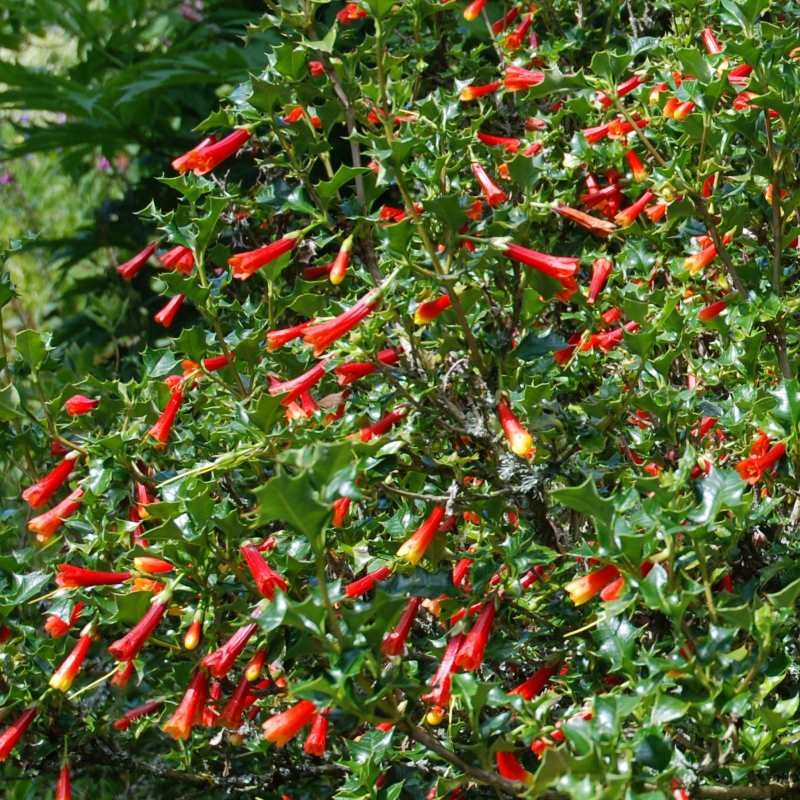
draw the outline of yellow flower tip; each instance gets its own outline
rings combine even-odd
[[[438,726],[442,721],[444,717],[444,712],[442,708],[438,706],[436,706],[427,713],[425,719],[427,724],[431,726]]]
[[[521,432],[512,434],[510,444],[512,452],[518,456],[529,460],[533,458],[535,454],[532,438],[530,434]]]
[[[398,558],[406,561],[413,566],[417,565],[421,559],[423,554],[413,541],[406,541],[398,550],[396,556]]]

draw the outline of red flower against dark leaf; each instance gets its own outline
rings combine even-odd
[[[702,322],[707,322],[719,316],[725,309],[727,307],[728,301],[723,299],[704,306],[698,313],[698,319]]]
[[[535,454],[535,449],[531,435],[522,425],[513,413],[505,400],[501,399],[496,407],[499,419],[510,448],[519,458],[532,459]]]
[[[56,582],[59,587],[68,588],[88,587],[102,585],[117,585],[130,579],[131,573],[127,571],[112,572],[87,569],[78,566],[62,563],[57,566],[57,573]]]
[[[318,323],[307,328],[303,337],[305,343],[314,347],[314,355],[319,356],[332,344],[348,333],[354,328],[377,307],[381,293],[380,287],[369,291],[352,306],[336,317],[325,322]]]
[[[164,410],[157,421],[148,431],[148,435],[156,440],[155,448],[161,449],[165,447],[168,441],[175,421],[183,401],[183,395],[179,386],[171,392],[170,397]]]
[[[240,628],[222,645],[214,651],[203,658],[201,662],[201,667],[208,669],[212,676],[219,678],[224,678],[232,667],[235,661],[257,629],[256,623],[250,623]]]
[[[765,472],[777,464],[783,457],[786,451],[786,445],[782,442],[778,442],[769,449],[764,455],[748,457],[739,462],[736,467],[737,471],[742,479],[751,485],[758,483],[762,478]]]
[[[165,590],[154,597],[147,611],[136,625],[126,635],[112,643],[108,648],[109,653],[117,660],[127,662],[132,661],[144,646],[147,640],[157,628],[167,609],[171,594],[170,590]]]
[[[322,709],[315,717],[308,735],[304,743],[303,749],[306,753],[320,758],[324,756],[327,744],[327,735],[329,723],[327,717],[328,709]]]
[[[415,324],[420,325],[428,324],[434,320],[452,305],[452,301],[449,295],[445,293],[433,300],[427,301],[419,304],[415,310],[414,319]]]
[[[307,725],[311,723],[316,713],[316,709],[313,703],[307,700],[302,700],[285,711],[272,716],[263,725],[264,738],[280,748],[284,746],[292,739]]]
[[[504,148],[508,153],[513,154],[517,152],[521,144],[520,139],[511,137],[501,136],[486,133],[478,130],[477,135],[478,140],[489,146],[496,146]]]
[[[236,254],[227,260],[232,269],[233,278],[247,280],[260,269],[276,260],[281,256],[291,251],[299,241],[301,235],[298,231],[286,235],[281,239],[256,249]]]
[[[247,142],[251,134],[247,129],[241,128],[234,131],[219,141],[207,141],[197,146],[172,162],[173,168],[182,173],[191,169],[196,175],[202,175],[210,171],[233,155]]]
[[[172,248],[157,258],[165,268],[171,269],[186,275],[192,272],[195,263],[192,249],[179,245]]]
[[[564,287],[564,292],[559,293],[558,298],[565,299],[573,294],[577,289],[575,277],[579,269],[580,259],[573,257],[563,257],[550,255],[512,243],[504,249],[503,254],[507,257],[517,261],[532,269],[536,270],[560,282]]]
[[[411,597],[407,603],[395,628],[384,636],[381,648],[382,653],[387,656],[400,656],[404,653],[405,644],[418,611],[420,605],[422,601],[422,597]]]
[[[498,773],[504,778],[511,781],[526,782],[530,780],[531,775],[521,764],[514,754],[510,752],[499,751],[495,754]]]
[[[476,162],[471,163],[471,169],[480,186],[486,200],[490,207],[496,207],[508,199],[508,195],[499,187],[494,182],[487,173],[483,166]]]
[[[100,401],[97,399],[91,398],[84,395],[76,394],[67,399],[64,404],[64,409],[69,416],[80,416],[91,412],[98,406]]]
[[[72,800],[70,766],[65,762],[60,769],[59,776],[57,781],[54,800]]]
[[[586,303],[593,304],[604,287],[613,268],[612,262],[605,258],[598,258],[593,262],[592,269],[592,274]]]
[[[649,203],[654,196],[653,192],[646,191],[632,204],[616,214],[614,219],[616,223],[622,227],[627,227],[633,224],[636,219],[639,215]]]
[[[340,386],[346,386],[377,371],[378,367],[372,362],[347,362],[337,366],[334,370]],[[381,351],[377,355],[377,361],[388,366],[396,364],[399,359],[399,353],[390,347]]]
[[[85,606],[83,602],[77,602],[73,607],[68,623],[57,614],[49,614],[43,627],[45,632],[53,638],[60,638],[66,635],[80,617]]]
[[[352,500],[348,497],[340,497],[332,503],[332,528],[340,528],[344,525]]]
[[[349,2],[337,13],[336,17],[337,21],[346,25],[362,19],[368,16],[368,12],[355,2]]]
[[[145,265],[146,263],[153,254],[158,246],[158,241],[147,246],[129,260],[117,266],[116,269],[119,275],[125,280],[131,281]]]
[[[163,704],[163,700],[151,700],[133,708],[124,713],[121,717],[114,721],[113,726],[117,731],[126,731],[134,721],[142,717],[150,714],[159,709]]]
[[[505,88],[509,91],[518,91],[532,88],[544,82],[545,78],[545,74],[540,71],[530,70],[514,65],[509,65],[506,69],[504,81]]]
[[[67,479],[75,464],[78,455],[76,451],[65,458],[45,476],[22,492],[22,499],[32,508],[37,508],[48,502],[55,493]]]
[[[200,718],[208,693],[208,673],[200,667],[195,672],[180,703],[170,718],[161,729],[176,740],[183,741],[188,739],[195,724],[199,724]]]
[[[155,314],[153,318],[156,323],[168,329],[173,323],[185,300],[185,295],[181,293],[173,297]]]
[[[585,575],[577,578],[567,584],[564,588],[575,605],[581,605],[589,601],[609,585],[620,577],[620,573],[614,565],[608,565]]]
[[[434,507],[432,511],[416,530],[401,546],[397,552],[397,557],[405,560],[414,565],[419,563],[439,529],[441,523],[444,517],[445,507],[440,505]]]
[[[350,583],[345,586],[345,593],[347,597],[354,598],[365,594],[373,589],[377,583],[385,579],[391,575],[391,570],[388,566],[383,566]]]
[[[476,671],[482,663],[485,649],[487,645],[496,612],[495,600],[492,598],[483,605],[476,621],[464,639],[455,660],[455,666],[466,671]]]
[[[327,360],[323,360],[318,362],[311,368],[296,378],[280,382],[276,377],[270,376],[270,383],[268,391],[271,396],[284,395],[281,399],[282,406],[288,405],[298,398],[302,393],[309,390],[325,376]]]
[[[334,285],[338,285],[343,282],[349,264],[351,251],[353,246],[353,236],[351,235],[344,240],[332,264],[329,274],[329,280]]]
[[[362,442],[369,442],[374,438],[382,435],[388,431],[404,417],[406,413],[406,409],[402,407],[388,413],[372,425],[361,428],[359,432],[359,437]]]
[[[66,498],[51,509],[30,520],[27,524],[27,529],[36,534],[37,541],[44,542],[51,538],[65,520],[79,509],[84,492],[81,488],[77,488]]]
[[[49,681],[50,687],[62,692],[68,692],[84,661],[94,637],[94,628],[91,623],[83,629],[77,642],[71,651],[51,677]]]
[[[562,204],[558,204],[552,209],[559,215],[574,222],[598,237],[602,238],[606,238],[617,229],[616,223],[596,217],[574,208]]]
[[[501,85],[500,80],[486,84],[480,85],[472,85],[464,87],[460,93],[460,100],[463,102],[469,102],[497,91]]]
[[[190,169],[189,164],[194,155],[206,147],[216,142],[216,136],[210,135],[202,140],[199,144],[182,155],[174,159],[171,164],[174,170],[182,173]]]
[[[242,545],[240,549],[249,570],[256,584],[258,591],[264,598],[272,599],[276,590],[287,591],[288,587],[286,580],[269,566],[256,547],[249,545]]]
[[[464,634],[457,634],[449,640],[438,668],[431,681],[432,690],[421,698],[424,702],[445,708],[450,702],[451,674],[455,667],[455,662],[465,638]]]
[[[10,725],[0,733],[0,763],[4,762],[15,748],[30,726],[38,712],[38,708],[32,707],[27,709]]]

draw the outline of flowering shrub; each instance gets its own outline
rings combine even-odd
[[[182,198],[175,211],[151,205],[141,213],[155,232],[116,269],[164,298],[156,320],[168,330],[131,377],[105,374],[37,331],[21,331],[7,357],[0,399],[6,482],[18,497],[3,510],[0,565],[0,760],[10,797],[79,795],[337,798],[569,797],[586,798],[788,797],[797,794],[798,672],[796,601],[800,386],[795,376],[798,239],[796,176],[797,7],[758,0],[663,4],[522,4],[365,0],[274,4],[255,28],[271,40],[263,71],[232,91],[162,181]]]

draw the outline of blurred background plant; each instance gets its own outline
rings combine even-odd
[[[170,159],[194,143],[193,127],[217,107],[220,98],[262,63],[267,34],[246,30],[264,8],[259,0],[98,0],[0,0],[0,249],[15,243],[4,267],[18,293],[2,311],[6,335],[24,328],[45,328],[53,332],[53,344],[67,346],[71,366],[77,371],[105,371],[106,365],[126,372],[126,356],[159,335],[151,315],[159,299],[146,290],[146,277],[131,284],[119,280],[112,267],[140,249],[151,234],[134,215],[153,199],[160,208],[169,208],[175,194],[156,179],[167,171]]]

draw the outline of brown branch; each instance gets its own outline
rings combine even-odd
[[[743,787],[713,785],[701,786],[693,790],[692,794],[697,798],[706,798],[710,800],[769,800],[773,798],[787,800],[794,798],[800,798],[800,784],[787,784],[771,783],[766,785],[754,786],[741,786]]]

